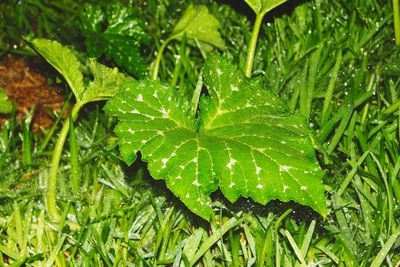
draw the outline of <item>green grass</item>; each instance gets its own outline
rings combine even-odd
[[[101,105],[91,105],[84,109],[81,120],[70,130],[75,132],[64,148],[58,180],[58,205],[63,218],[59,224],[52,224],[45,211],[45,181],[54,144],[58,133],[57,129],[45,140],[29,131],[29,119],[22,125],[16,124],[12,117],[0,135],[0,266],[191,266],[325,266],[395,266],[400,260],[400,167],[399,50],[395,47],[391,3],[373,0],[353,1],[291,1],[264,18],[255,57],[254,76],[286,101],[294,112],[300,112],[309,119],[319,160],[326,174],[324,179],[329,210],[327,218],[323,219],[309,209],[292,203],[273,202],[264,207],[243,199],[234,204],[229,203],[217,192],[214,196],[215,216],[211,223],[206,223],[190,213],[166,188],[164,183],[150,179],[145,166],[139,162],[129,168],[122,163],[112,131],[115,122],[104,115]],[[210,11],[223,23],[222,33],[228,48],[223,54],[244,67],[248,42],[251,36],[251,22],[254,18],[248,9],[234,1],[217,2],[201,1],[207,3]],[[190,95],[195,87],[203,58],[195,43],[184,46],[176,41],[165,50],[158,79],[176,84],[181,92]],[[149,22],[151,44],[147,52],[149,64],[154,58],[152,52],[158,50],[165,29],[171,29],[188,2],[172,1],[151,1],[139,11]],[[69,180],[75,181],[71,189]],[[81,183],[76,185],[77,175]]]

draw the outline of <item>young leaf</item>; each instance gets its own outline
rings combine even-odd
[[[220,35],[218,31],[220,24],[218,20],[208,12],[207,6],[202,6],[196,7],[190,4],[175,27],[171,36],[178,38],[182,37],[185,32],[188,38],[196,39],[202,42],[212,45],[221,49],[225,49],[225,44]]]
[[[86,5],[83,13],[81,17],[85,38],[85,44],[90,56],[98,58],[103,55],[108,59],[113,61],[119,66],[123,67],[129,72],[139,77],[143,76],[145,69],[145,63],[140,51],[140,46],[148,41],[147,35],[144,29],[144,23],[138,18],[134,16],[131,8],[116,3],[103,8],[99,5]]]
[[[0,113],[10,113],[12,110],[12,103],[8,98],[5,92],[1,87],[0,89]]]
[[[36,51],[44,57],[57,71],[61,73],[67,82],[74,94],[77,101],[80,101],[85,87],[84,88],[83,76],[80,70],[81,65],[74,53],[68,47],[62,46],[59,42],[51,40],[39,38],[37,38],[30,41]]]
[[[223,49],[225,48],[225,44],[218,31],[220,25],[218,20],[208,12],[207,6],[201,6],[197,8],[192,5],[189,5],[180,20],[179,20],[172,33],[161,45],[157,53],[157,56],[153,64],[151,76],[153,80],[157,79],[160,64],[163,52],[169,42],[175,39],[178,39],[183,37],[188,38],[195,39],[201,51],[208,50],[213,46]]]
[[[127,79],[122,73],[118,72],[118,68],[109,68],[97,62],[93,59],[89,59],[89,67],[95,80],[91,81],[82,95],[82,101],[85,103],[106,100],[112,97],[116,93],[118,92],[120,84],[127,80]]]
[[[80,67],[80,63],[72,51],[59,43],[58,42],[45,39],[34,39],[31,42],[34,47],[50,64],[54,66],[67,81],[71,88],[76,98],[77,102],[83,105],[90,102],[106,100],[113,96],[118,91],[120,84],[126,81],[126,77],[115,68],[109,68],[97,62],[93,59],[88,59],[88,65],[94,78],[86,87],[85,85],[82,73],[79,69]]]
[[[245,1],[252,9],[256,14],[265,14],[267,13],[276,7],[288,1],[289,0],[245,0]]]
[[[119,117],[119,123],[115,130],[119,138],[120,151],[125,161],[130,164],[135,160],[137,151],[141,152],[143,160],[147,162],[150,173],[156,179],[165,179],[168,187],[176,195],[195,213],[208,220],[212,214],[210,194],[220,188],[229,201],[235,202],[240,196],[250,197],[263,205],[275,198],[284,201],[293,200],[311,207],[323,215],[327,214],[322,181],[322,172],[317,162],[304,118],[289,113],[285,104],[255,81],[246,78],[240,70],[222,58],[215,56],[210,56],[203,70],[204,82],[210,95],[201,97],[199,117],[195,118],[188,103],[176,93],[175,89],[154,81],[130,82],[106,104],[106,112]]]

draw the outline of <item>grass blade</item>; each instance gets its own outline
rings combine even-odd
[[[316,222],[314,219],[311,223],[305,236],[300,250],[302,254],[303,255],[307,255],[307,254],[311,241],[315,228]]]
[[[400,235],[400,231],[398,228],[395,233],[392,234],[379,252],[378,254],[373,260],[371,264],[371,267],[380,267],[383,262],[385,258],[394,244],[397,240]]]
[[[302,87],[300,91],[300,112],[307,120],[307,122],[310,118],[311,109],[311,105],[313,97],[315,82],[316,77],[318,68],[318,64],[322,48],[322,46],[319,46],[313,53],[310,60],[309,72],[308,74],[307,85]]]
[[[243,222],[243,220],[247,217],[243,217],[239,219],[235,219],[234,217],[230,219],[217,231],[206,240],[204,241],[202,245],[194,256],[190,262],[191,266],[192,266],[210,249],[212,245],[219,241],[226,232]]]
[[[342,61],[342,51],[340,50],[337,56],[335,64],[332,71],[331,76],[327,90],[326,90],[324,102],[322,111],[321,120],[321,125],[325,124],[329,116],[328,110],[330,106],[330,104],[332,100],[333,91],[335,87],[336,81],[337,81],[340,68]]]
[[[302,267],[307,267],[307,265],[305,261],[304,256],[302,252],[297,245],[295,241],[289,231],[285,230],[283,230],[283,234],[285,235],[289,242],[297,257],[300,262]]]
[[[63,245],[67,235],[65,234],[63,234],[58,241],[50,256],[46,262],[45,266],[48,267],[49,267],[53,266],[55,259],[59,253]]]
[[[359,168],[365,159],[369,154],[369,151],[367,151],[361,156],[357,162],[357,163],[347,175],[336,194],[338,198],[343,194],[348,185],[351,181],[357,171],[357,168]]]
[[[184,255],[189,259],[193,258],[197,249],[199,246],[202,239],[203,235],[205,232],[205,231],[203,228],[199,228],[194,231],[194,232],[187,240],[183,250]]]
[[[327,151],[328,155],[332,154],[332,153],[338,144],[344,133],[351,118],[351,117],[353,110],[352,106],[348,106],[340,123],[327,149]]]

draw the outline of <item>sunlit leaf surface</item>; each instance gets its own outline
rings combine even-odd
[[[210,56],[203,70],[205,84],[209,94],[202,97],[197,118],[191,113],[189,104],[172,88],[156,81],[142,81],[129,83],[111,100],[107,103],[106,110],[111,114],[119,117],[119,123],[115,130],[119,138],[120,150],[125,161],[130,164],[135,160],[137,151],[142,152],[142,159],[147,162],[151,175],[156,179],[165,179],[168,187],[178,197],[195,213],[206,219],[212,215],[210,194],[219,188],[230,201],[235,202],[240,196],[249,197],[264,205],[274,198],[284,201],[293,200],[311,207],[323,215],[326,213],[326,208],[322,178],[323,173],[318,165],[309,135],[309,131],[303,118],[289,113],[285,104],[254,80],[246,78],[242,72],[223,58]]]

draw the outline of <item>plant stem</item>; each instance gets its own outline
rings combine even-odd
[[[80,183],[80,175],[81,175],[79,167],[78,150],[78,142],[77,144],[75,129],[72,117],[72,115],[70,112],[69,117],[69,121],[70,125],[69,130],[69,140],[70,154],[71,176],[70,175],[71,182],[71,186],[73,194],[75,195],[79,193]]]
[[[396,45],[400,45],[400,15],[399,4],[399,0],[392,0],[393,6],[393,15],[394,23],[395,41]]]
[[[162,43],[162,44],[159,49],[157,53],[157,56],[154,62],[152,73],[152,75],[151,75],[153,80],[157,80],[158,77],[158,73],[161,60],[163,52],[165,49],[167,45],[172,39],[171,37],[167,39]]]
[[[51,138],[59,123],[62,117],[62,116],[69,105],[69,101],[72,95],[72,93],[69,93],[61,110],[59,113],[60,114],[55,121],[48,132],[47,132],[45,137],[39,149],[39,153],[43,152]]]
[[[65,119],[64,123],[53,152],[51,163],[50,172],[47,183],[47,207],[50,218],[57,223],[60,219],[60,215],[57,209],[57,202],[56,204],[57,196],[57,180],[59,165],[64,144],[69,133],[70,123],[69,119]],[[81,103],[77,103],[72,110],[71,114],[73,122],[77,117],[78,113],[80,109],[83,105]]]
[[[245,76],[250,77],[252,73],[253,64],[254,60],[255,52],[258,38],[260,29],[264,15],[266,14],[262,13],[261,13],[256,15],[256,19],[254,24],[252,33],[250,43],[248,47],[246,62],[245,69]]]

